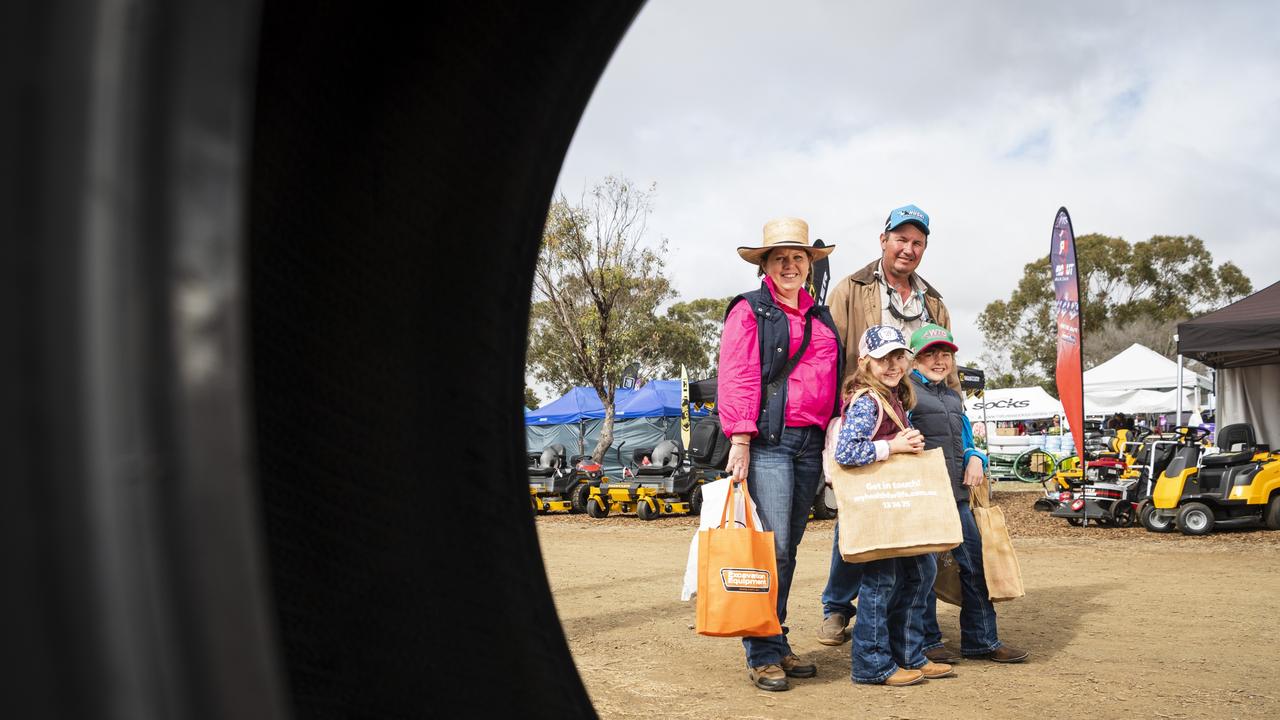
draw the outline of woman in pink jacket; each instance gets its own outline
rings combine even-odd
[[[817,305],[804,288],[813,261],[830,254],[834,247],[814,248],[809,241],[808,225],[802,219],[784,218],[765,223],[762,246],[737,248],[741,258],[754,265],[764,279],[759,289],[739,295],[730,302],[723,330],[719,362],[717,404],[723,428],[731,443],[726,469],[736,477],[745,477],[765,529],[773,532],[777,560],[778,620],[785,623],[787,599],[795,567],[795,557],[820,480],[826,424],[838,411],[838,386],[844,354],[828,308]],[[816,666],[799,658],[788,644],[785,624],[780,636],[743,639],[750,679],[759,688],[772,691],[789,690],[789,678],[815,677]]]

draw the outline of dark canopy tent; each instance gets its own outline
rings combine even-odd
[[[1243,422],[1253,425],[1259,440],[1280,448],[1280,283],[1276,283],[1235,303],[1190,321],[1178,324],[1178,349],[1180,354],[1217,368],[1218,426]]]
[[[1213,312],[1178,325],[1178,348],[1180,353],[1216,368],[1235,368],[1280,363],[1280,281],[1239,301]]]

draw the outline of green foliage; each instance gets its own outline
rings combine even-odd
[[[1084,367],[1091,367],[1115,355],[1115,347],[1127,333],[1147,337],[1177,322],[1232,302],[1252,292],[1251,282],[1236,265],[1228,261],[1216,267],[1202,241],[1194,236],[1159,236],[1131,245],[1123,239],[1090,233],[1076,239],[1077,264],[1081,284],[1084,342]],[[990,352],[984,358],[990,387],[1040,385],[1057,394],[1053,378],[1057,354],[1051,273],[1047,255],[1024,266],[1024,274],[1009,299],[990,302],[976,320]],[[1090,339],[1097,334],[1106,341],[1094,345]],[[1142,325],[1129,327],[1138,320]]]
[[[526,385],[524,389],[524,406],[531,409],[535,409],[541,406],[541,402],[533,388]]]
[[[651,352],[638,358],[649,377],[679,377],[681,364],[687,369],[691,381],[713,376],[716,372],[720,339],[725,310],[730,298],[701,298],[684,302],[677,302],[668,308],[664,317],[654,319],[652,330],[655,336]]]
[[[600,441],[593,455],[598,461],[611,442],[615,390],[626,366],[635,359],[654,355],[662,334],[654,332],[656,308],[676,295],[664,273],[665,240],[650,248],[643,243],[654,188],[640,189],[624,178],[608,177],[586,194],[576,206],[561,197],[552,202],[544,229],[542,249],[535,268],[527,361],[535,377],[562,391],[579,384],[594,387],[606,410]]]

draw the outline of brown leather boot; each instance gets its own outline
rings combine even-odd
[[[961,660],[961,657],[954,654],[944,647],[940,647],[927,650],[924,653],[927,659],[936,663],[953,664]]]
[[[780,664],[786,676],[792,678],[810,678],[815,677],[817,673],[817,669],[814,663],[804,661],[795,654],[784,656]]]
[[[931,661],[918,668],[925,678],[929,680],[947,677],[951,677],[955,675],[951,665],[947,664],[933,662]]]
[[[1020,663],[1025,661],[1029,656],[1029,651],[1020,649],[1006,645],[1002,646],[991,652],[978,655],[966,656],[977,659],[985,659],[1002,663]]]
[[[885,686],[900,687],[914,685],[922,682],[926,679],[923,673],[919,670],[900,668],[882,682]]]
[[[849,640],[849,636],[847,628],[850,619],[839,613],[834,613],[825,617],[818,632],[818,641],[824,645],[833,646],[841,645]]]
[[[784,691],[789,690],[790,686],[783,668],[778,664],[770,664],[749,669],[749,678],[757,688],[769,691]]]

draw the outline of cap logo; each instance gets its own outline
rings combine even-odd
[[[942,329],[932,329],[934,330],[927,331],[924,336],[925,339],[944,338],[947,336],[947,332]]]

